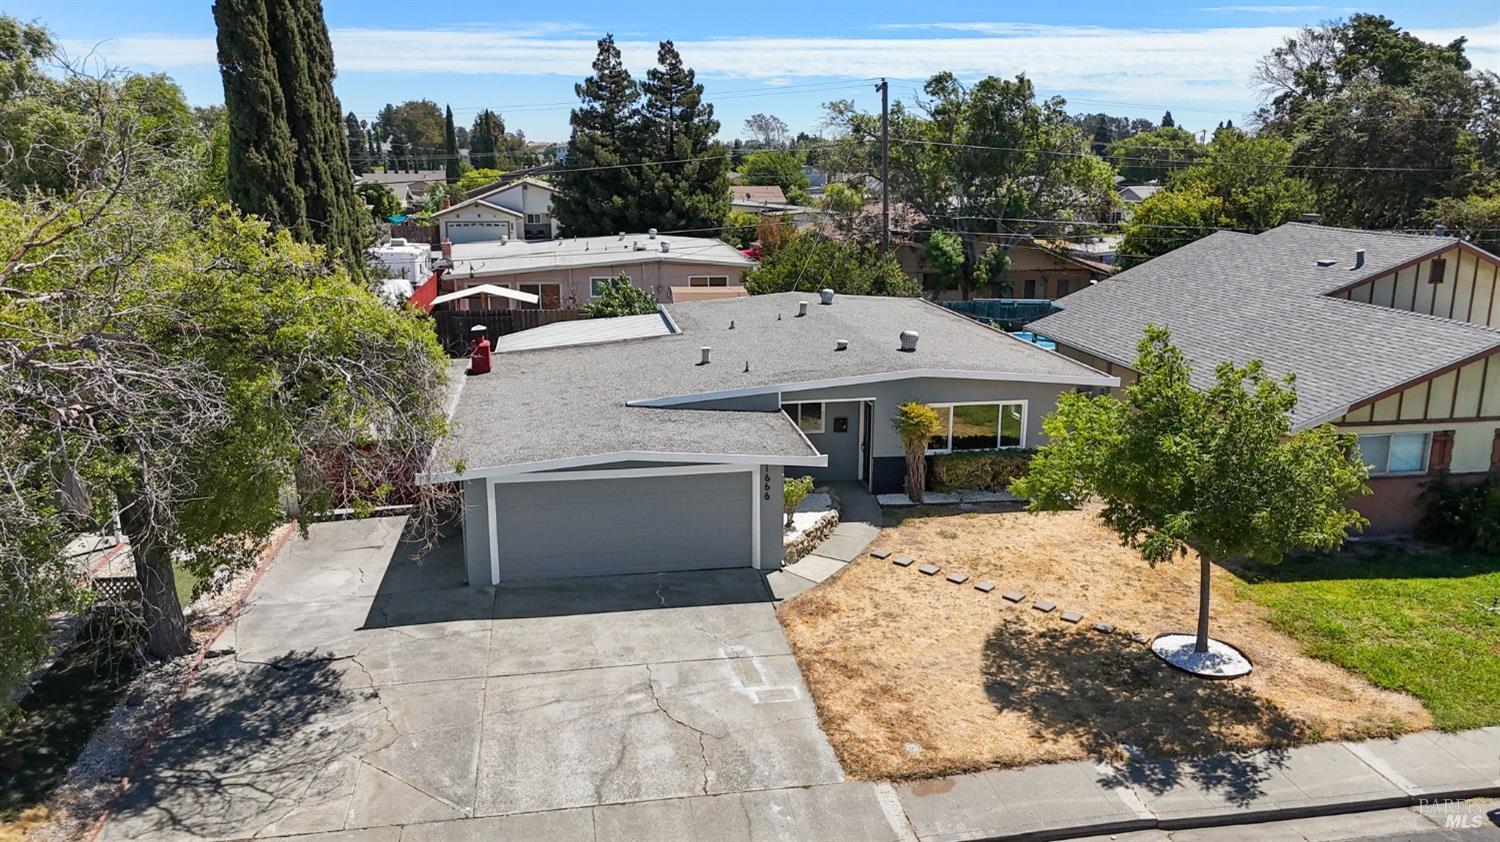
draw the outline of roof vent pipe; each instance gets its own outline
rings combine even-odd
[[[626,232],[620,231],[622,232],[618,232],[617,238],[620,242],[624,240],[626,236]]]
[[[902,331],[900,335],[900,350],[904,352],[914,352],[917,346],[919,335],[917,331]]]
[[[798,310],[797,317],[804,317],[807,315],[809,302],[804,300],[798,302]]]
[[[1437,237],[1442,237],[1446,236],[1446,227],[1440,224],[1434,226],[1433,235]]]
[[[844,351],[848,349],[848,340],[844,339],[837,339],[835,346],[835,351]]]
[[[1358,270],[1365,266],[1366,252],[1364,249],[1357,249],[1355,255],[1354,264],[1350,267],[1350,271]]]
[[[830,288],[822,288],[819,293],[822,306],[823,305],[830,305],[833,303],[835,292]]]
[[[701,359],[699,365],[706,365],[711,363],[711,346],[703,346],[701,349]]]
[[[665,241],[660,242],[660,251],[663,253],[668,253],[670,250],[670,244]]]
[[[651,239],[655,239],[657,235],[657,228],[649,228],[648,231],[648,237]]]

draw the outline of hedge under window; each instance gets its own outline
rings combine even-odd
[[[941,426],[938,432],[928,442],[928,452],[935,453],[957,452],[1021,447],[1024,430],[1025,404],[1021,402],[1000,403],[934,405],[934,409],[938,412]]]

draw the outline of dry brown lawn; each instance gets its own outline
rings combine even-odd
[[[1341,668],[1305,655],[1295,641],[1270,627],[1260,606],[1234,598],[1234,575],[1214,569],[1212,634],[1243,649],[1256,666],[1251,675],[1234,681],[1202,680],[1172,670],[1127,636],[1194,629],[1198,559],[1192,557],[1153,568],[1099,525],[1094,512],[990,513],[919,510],[882,532],[875,545],[919,560],[908,569],[864,556],[827,582],[784,603],[780,619],[817,704],[820,720],[849,776],[864,779],[905,779],[1087,757],[1119,758],[1130,745],[1153,757],[1187,756],[1343,738],[1366,738],[1431,727],[1430,716],[1413,698],[1377,688]],[[1029,606],[1036,598],[1057,602],[1058,610],[1046,616]],[[929,578],[915,569],[923,562],[937,563],[944,573]],[[1086,615],[1076,627],[1058,619],[1064,609]],[[972,580],[959,586],[943,579],[948,572],[967,572]],[[998,588],[987,596],[973,589],[975,581],[993,581]],[[1029,597],[1017,606],[1000,598],[1009,589]],[[1118,631],[1108,636],[1091,628],[1095,622],[1113,623]]]

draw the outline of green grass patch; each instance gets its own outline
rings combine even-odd
[[[1272,624],[1296,638],[1311,655],[1353,670],[1380,687],[1408,692],[1423,703],[1440,729],[1457,730],[1500,724],[1500,614],[1482,608],[1500,598],[1500,557],[1403,551],[1398,547],[1367,547],[1350,556],[1293,558],[1278,566],[1258,567],[1245,571],[1240,594],[1268,608]]]
[[[174,565],[174,577],[176,589],[180,604],[184,609],[193,601],[199,578],[187,568],[179,565]]]

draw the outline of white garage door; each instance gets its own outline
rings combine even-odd
[[[499,484],[495,485],[496,528],[501,581],[750,566],[752,562],[753,475],[745,472]]]
[[[510,237],[510,224],[505,222],[451,222],[446,225],[446,235],[451,243],[498,242],[503,236]]]

